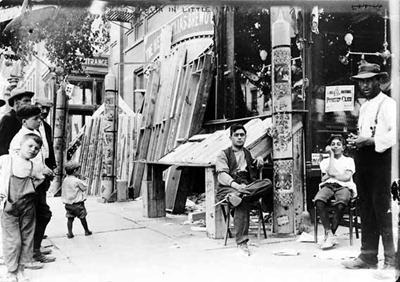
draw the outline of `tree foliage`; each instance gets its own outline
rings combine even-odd
[[[68,74],[72,72],[82,72],[82,63],[85,58],[92,58],[96,51],[101,50],[104,45],[109,39],[108,31],[104,16],[94,15],[90,14],[87,9],[80,7],[63,7],[44,12],[30,11],[22,15],[21,20],[16,24],[7,32],[3,32],[0,37],[1,48],[10,47],[25,64],[32,54],[36,55],[35,45],[43,41],[49,61],[57,67],[62,69],[63,74]],[[35,13],[37,19],[29,21],[24,21],[24,16],[28,17]]]

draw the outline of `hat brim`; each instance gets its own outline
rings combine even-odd
[[[350,79],[354,81],[366,79],[374,77],[380,77],[386,79],[389,77],[388,73],[386,72],[382,72],[378,73],[366,72],[368,73],[364,73],[353,76]]]
[[[12,107],[14,106],[14,100],[19,97],[24,96],[29,96],[31,99],[34,95],[34,92],[27,91],[25,92],[19,93],[15,95],[10,97],[8,100],[8,104]]]

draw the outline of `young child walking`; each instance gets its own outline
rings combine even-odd
[[[39,165],[31,161],[39,152],[42,145],[42,139],[34,133],[25,134],[21,139],[19,152],[15,155],[4,155],[0,156],[0,195],[3,202],[1,205],[3,211],[1,215],[2,237],[4,261],[7,269],[7,273],[5,281],[14,282],[30,281],[24,274],[25,264],[31,263],[33,255],[33,242],[35,227],[35,209],[34,205],[35,193],[35,187],[44,180],[44,176],[42,172],[43,168]]]
[[[79,172],[80,164],[76,162],[72,161],[65,164],[65,170],[67,175],[64,180],[62,184],[62,200],[65,205],[67,221],[67,227],[68,231],[67,236],[69,239],[74,237],[72,230],[74,218],[77,217],[79,218],[83,227],[85,231],[85,235],[88,236],[92,234],[88,227],[87,220],[86,221],[87,212],[84,203],[86,199],[86,194],[87,186],[86,182],[78,178],[79,176]]]

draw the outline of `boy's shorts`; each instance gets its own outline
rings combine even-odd
[[[86,217],[87,216],[87,212],[85,207],[84,202],[77,202],[79,203],[69,204],[65,204],[66,213],[66,217],[69,218],[73,218],[77,217],[81,219]]]
[[[347,206],[350,200],[352,193],[352,191],[347,187],[340,186],[338,183],[325,183],[322,187],[318,192],[313,201],[320,200],[326,203],[331,199],[335,199],[335,204],[342,203]]]

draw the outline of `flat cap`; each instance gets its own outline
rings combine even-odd
[[[37,116],[41,114],[41,111],[39,107],[34,105],[22,105],[16,112],[16,117],[21,121],[24,119],[31,118],[29,117]]]

